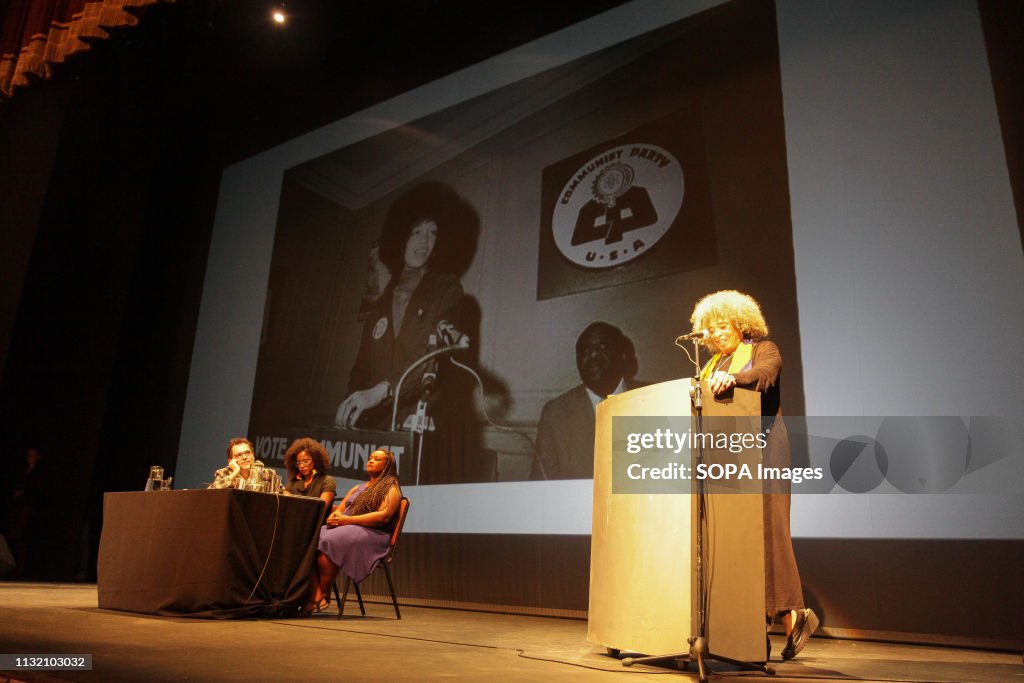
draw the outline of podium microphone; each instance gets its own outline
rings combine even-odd
[[[454,324],[446,320],[440,320],[436,329],[437,335],[444,344],[450,346],[456,346],[462,348],[468,348],[470,344],[470,338],[456,328]]]
[[[677,337],[675,341],[676,344],[695,339],[705,340],[711,335],[708,329],[701,330]]]
[[[437,358],[431,358],[427,363],[422,374],[420,386],[424,397],[433,392],[436,387],[437,375]],[[437,350],[438,344],[437,334],[430,334],[427,349],[427,355]]]

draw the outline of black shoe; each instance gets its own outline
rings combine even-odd
[[[787,640],[787,643],[781,654],[783,660],[788,660],[797,656],[805,646],[808,640],[817,628],[820,622],[812,609],[808,609],[797,610],[797,616],[791,632]]]

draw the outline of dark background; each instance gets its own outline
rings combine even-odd
[[[141,489],[150,464],[174,468],[203,275],[221,170],[226,166],[327,123],[620,4],[622,0],[492,3],[463,0],[404,0],[387,4],[368,0],[302,0],[286,5],[292,19],[283,30],[268,21],[269,4],[210,0],[179,0],[175,5],[147,7],[137,28],[119,30],[58,68],[55,80],[35,83],[0,104],[0,365],[0,443],[3,507],[8,507],[8,489],[29,445],[40,449],[43,496],[31,531],[36,541],[28,578],[94,579],[102,491]]]

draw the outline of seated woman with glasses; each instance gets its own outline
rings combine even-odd
[[[301,438],[294,441],[286,452],[284,460],[289,480],[284,489],[284,494],[319,498],[325,502],[324,522],[326,522],[336,495],[337,485],[335,479],[328,474],[330,465],[327,453],[322,444],[310,438]]]
[[[215,481],[208,487],[212,489],[233,488],[243,488],[251,473],[251,469],[254,462],[254,450],[253,445],[247,438],[237,437],[231,439],[227,448],[228,464],[215,472]]]
[[[402,494],[397,476],[397,467],[394,454],[384,449],[378,449],[371,453],[365,465],[368,481],[353,487],[347,494],[338,509],[331,513],[320,535],[317,555],[310,587],[309,599],[300,612],[300,616],[307,616],[328,607],[331,588],[340,570],[357,583],[369,576],[378,560],[387,554]]]

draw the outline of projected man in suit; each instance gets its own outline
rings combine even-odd
[[[594,322],[587,326],[579,336],[576,343],[576,366],[583,383],[545,403],[538,426],[537,455],[531,468],[531,479],[571,479],[592,478],[596,405],[607,396],[620,393],[635,386],[633,379],[637,370],[637,362],[632,342],[616,327],[604,322]]]

